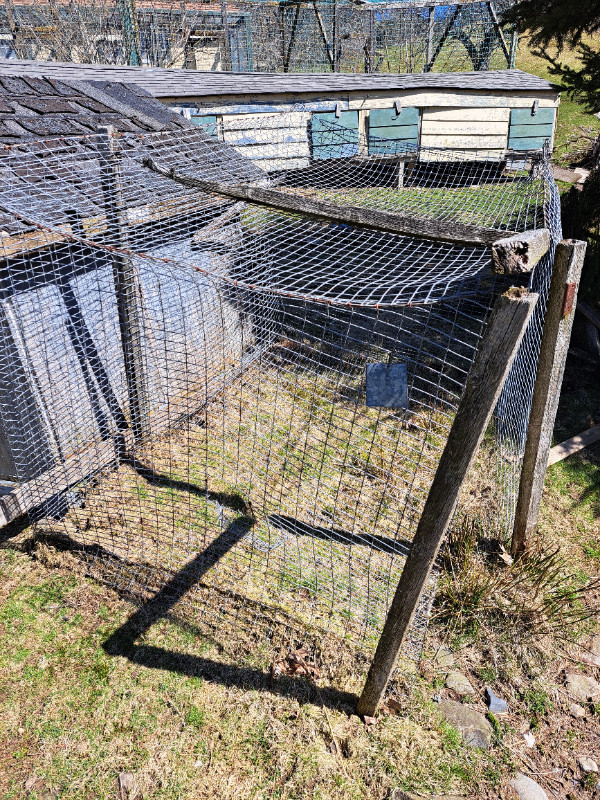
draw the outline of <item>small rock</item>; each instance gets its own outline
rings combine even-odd
[[[571,673],[566,676],[566,684],[569,695],[573,698],[583,703],[600,699],[600,684],[592,678],[578,673]]]
[[[490,687],[485,687],[485,693],[486,703],[490,712],[497,714],[507,713],[509,709],[505,700],[496,695]]]
[[[569,711],[570,715],[578,719],[586,717],[586,710],[580,705],[576,703],[571,703],[569,706]]]
[[[120,792],[123,799],[132,800],[137,794],[137,786],[134,773],[123,772],[119,774],[118,780]]]
[[[548,800],[548,796],[541,786],[532,779],[518,772],[514,779],[510,780],[510,784],[517,794],[520,800]]]
[[[475,691],[473,687],[466,676],[461,673],[456,671],[448,672],[445,683],[446,687],[455,692],[460,697],[471,696],[475,694]]]
[[[469,707],[444,698],[439,705],[439,709],[446,721],[458,729],[464,742],[469,745],[485,749],[489,748],[492,739],[493,729],[488,720],[480,713]]]
[[[579,766],[584,773],[594,773],[598,772],[598,766],[596,762],[591,758],[587,756],[582,756],[578,758],[577,762]]]
[[[531,732],[527,732],[522,735],[525,741],[525,742],[529,748],[533,748],[535,745],[535,737]]]
[[[454,657],[452,651],[448,648],[443,646],[439,648],[434,657],[434,661],[437,666],[440,667],[448,668],[454,665]]]
[[[32,792],[36,785],[38,781],[38,777],[35,775],[30,775],[25,782],[24,788],[28,792]]]
[[[432,702],[436,703],[437,704],[441,703],[442,698],[441,695],[436,693],[432,697]]]
[[[595,655],[600,656],[600,635],[595,635],[592,639],[590,649],[591,653]]]

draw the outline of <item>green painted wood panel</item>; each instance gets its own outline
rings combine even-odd
[[[543,148],[545,141],[550,137],[533,137],[529,138],[517,138],[513,139],[509,138],[508,148],[514,150],[539,150]]]
[[[511,110],[510,124],[512,129],[512,125],[535,125],[547,123],[553,126],[555,115],[555,108],[539,108],[534,116],[531,112],[531,107],[527,108],[517,108]]]
[[[412,125],[418,125],[419,119],[419,109],[415,107],[401,108],[401,114],[396,114],[395,108],[373,109],[369,112],[369,124],[370,128],[386,127],[392,125],[399,125],[403,126]]]
[[[214,115],[204,115],[200,116],[192,116],[192,122],[196,125],[203,128],[210,136],[218,137],[218,132],[217,117]]]
[[[405,125],[400,126],[395,126],[379,127],[374,129],[368,128],[373,137],[401,140],[407,140],[416,141],[418,137],[418,125]]]
[[[358,111],[344,111],[337,118],[334,112],[316,112],[312,114],[311,123],[312,154],[314,159],[323,160],[352,157],[358,155]],[[342,132],[339,128],[347,129]]]
[[[550,124],[530,125],[511,125],[509,133],[509,138],[515,138],[532,137],[536,138],[540,137],[545,138],[552,138],[553,126],[550,122]]]

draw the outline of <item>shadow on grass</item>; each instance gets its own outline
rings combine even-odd
[[[254,668],[225,664],[208,658],[175,652],[163,648],[141,644],[136,644],[136,640],[160,619],[166,617],[175,604],[187,593],[220,558],[246,535],[255,522],[250,517],[240,516],[230,523],[220,536],[179,571],[147,602],[132,614],[129,619],[103,643],[103,648],[108,655],[125,657],[132,662],[150,669],[164,669],[181,675],[201,677],[215,683],[247,689],[262,690],[295,698],[302,702],[309,702],[353,713],[357,702],[357,695],[332,688],[319,688],[314,684],[302,678],[285,677],[273,682],[270,674]]]

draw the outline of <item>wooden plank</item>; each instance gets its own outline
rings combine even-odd
[[[469,149],[503,149],[506,145],[506,134],[501,135],[431,135],[422,133],[421,138],[421,145],[426,147]]]
[[[71,455],[60,464],[46,471],[36,478],[19,485],[11,493],[0,496],[0,527],[12,522],[71,486],[106,468],[117,464],[121,453],[126,446],[121,436],[116,439],[97,443],[83,451]]]
[[[530,318],[538,296],[525,291],[512,289],[497,300],[475,357],[451,428],[425,503],[410,550],[395,593],[357,709],[359,716],[374,716],[393,672],[398,656],[456,506],[461,488],[472,464]]]
[[[510,140],[524,138],[541,137],[550,139],[553,131],[553,124],[551,123],[529,124],[515,125],[511,122],[509,130],[509,136]]]
[[[510,109],[505,107],[492,108],[479,106],[471,108],[459,106],[447,109],[439,109],[425,108],[422,112],[422,126],[426,123],[439,122],[501,122],[508,123],[510,118]]]
[[[419,109],[415,107],[402,107],[398,115],[394,106],[388,108],[374,109],[369,112],[369,125],[371,128],[388,126],[393,125],[403,126],[408,125],[418,125],[419,121]]]
[[[551,242],[549,229],[542,229],[532,230],[496,241],[492,247],[492,253],[493,271],[499,274],[519,274],[531,272],[550,248]]]
[[[510,120],[511,126],[516,125],[531,125],[548,124],[553,125],[555,120],[555,113],[554,109],[538,106],[537,112],[533,115],[533,104],[526,108],[514,108],[511,112]]]
[[[372,127],[369,128],[370,135],[377,137],[389,139],[408,140],[413,141],[417,144],[419,130],[418,125],[407,125]]]
[[[514,558],[520,555],[526,550],[531,535],[537,526],[546,470],[570,338],[574,314],[565,305],[567,287],[572,283],[574,290],[570,303],[575,302],[587,243],[573,240],[559,242],[556,249],[542,336],[522,467],[512,540],[511,551]]]
[[[508,95],[504,93],[492,94],[484,94],[474,91],[454,92],[450,90],[440,91],[397,91],[371,93],[358,97],[350,95],[348,109],[373,108],[385,108],[397,100],[404,104],[421,108],[430,107],[441,109],[448,107],[454,108],[458,106],[465,108],[497,108],[508,109],[522,107],[526,102],[532,104],[536,98],[539,102],[539,108],[549,107],[555,109],[558,105],[558,99],[556,95],[549,97],[534,95]]]
[[[465,135],[486,136],[490,135],[503,136],[505,140],[508,132],[508,121],[479,121],[467,120],[462,122],[456,121],[431,120],[423,116],[422,125],[422,135]]]
[[[547,467],[563,460],[573,454],[578,452],[595,443],[600,441],[600,423],[578,435],[569,439],[562,443],[551,448],[549,452]]]
[[[235,185],[203,180],[178,174],[173,170],[160,166],[152,158],[145,158],[143,164],[149,168],[183,185],[197,187],[205,191],[247,201],[285,212],[298,213],[332,222],[349,224],[392,233],[442,241],[447,241],[475,245],[490,245],[499,239],[506,238],[511,232],[465,224],[457,221],[446,221],[424,218],[348,205],[342,206],[292,192],[241,184]]]
[[[544,137],[520,138],[509,138],[508,145],[509,148],[517,151],[530,150],[541,150],[544,146],[546,141],[551,141],[551,136],[542,136]]]

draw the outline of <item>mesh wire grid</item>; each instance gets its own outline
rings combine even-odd
[[[84,4],[50,3],[39,0],[17,3],[7,1],[0,9],[0,54],[6,57],[65,62],[138,65],[246,72],[408,72],[501,69],[513,66],[516,34],[501,21],[503,11],[512,4],[512,0],[450,4],[440,1],[391,3],[331,1],[288,3],[247,0],[230,4],[163,1],[157,4],[127,0],[88,0]]]
[[[365,143],[334,123],[328,125],[328,159],[300,158],[281,117],[279,129],[268,123],[258,132],[265,147],[253,159],[197,129],[175,134],[96,136],[15,145],[0,152],[0,256],[3,262],[0,309],[0,421],[8,450],[2,453],[4,477],[13,477],[40,533],[58,537],[84,554],[94,575],[140,600],[161,594],[188,605],[195,617],[213,628],[230,619],[246,631],[325,630],[368,653],[377,640],[491,305],[509,279],[492,276],[486,247],[439,242],[350,226],[285,212],[188,186],[155,171],[157,165],[183,176],[235,185],[269,186],[294,196],[325,198],[340,207],[354,205],[512,231],[548,226],[555,242],[560,234],[556,188],[544,156],[525,164],[523,157],[401,147],[387,141],[384,155],[364,156]],[[536,268],[531,280],[541,299],[497,408],[495,444],[483,450],[478,468],[494,485],[490,504],[503,526],[511,523],[552,259],[549,253]],[[402,407],[375,407],[366,404],[366,371],[369,364],[405,364],[407,400]],[[422,600],[404,656],[418,658],[435,584],[435,574]],[[496,458],[501,469],[495,482],[488,467]]]

